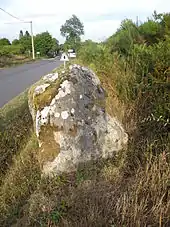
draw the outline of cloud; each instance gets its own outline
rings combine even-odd
[[[50,33],[61,41],[64,39],[60,35],[60,27],[72,14],[76,14],[81,20],[84,24],[85,28],[85,34],[84,39],[93,39],[98,41],[114,33],[118,27],[122,19],[129,18],[136,20],[136,16],[139,16],[140,21],[145,19],[152,14],[155,9],[159,12],[166,12],[170,5],[169,0],[144,0],[140,1],[132,0],[126,1],[128,0],[107,0],[103,1],[95,0],[70,0],[63,0],[61,1],[51,0],[1,0],[1,4],[5,9],[7,11],[25,20],[32,20],[33,24],[34,34],[48,30]],[[29,30],[29,24],[16,24],[8,25],[3,23],[9,21],[16,22],[16,20],[12,18],[0,11],[0,15],[1,19],[0,24],[0,37],[5,36],[11,39],[18,37],[19,30]]]

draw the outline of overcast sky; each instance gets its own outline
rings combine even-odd
[[[61,42],[65,41],[60,34],[60,28],[62,24],[74,14],[78,16],[80,20],[84,23],[85,33],[84,39],[92,39],[96,41],[100,41],[103,40],[114,33],[119,26],[121,21],[126,18],[133,19],[135,22],[137,15],[140,21],[145,20],[152,15],[153,11],[155,10],[159,13],[166,12],[170,12],[170,0],[81,0],[13,0],[0,0],[0,7],[4,9],[14,15],[22,19],[27,20],[33,20],[33,29],[35,34],[41,32],[48,30],[53,36],[57,38]],[[26,30],[30,31],[30,28],[28,24],[6,24],[6,22],[17,22],[17,21],[4,13],[0,10],[0,37],[6,37],[10,39],[18,38],[18,34],[21,29],[24,31]]]

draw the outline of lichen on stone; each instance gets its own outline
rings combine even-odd
[[[57,80],[59,76],[57,71],[56,73],[52,73],[48,74],[43,77],[43,80],[50,82],[53,82]]]
[[[35,94],[35,86],[30,93],[31,95],[29,99],[30,109],[35,125],[36,134],[41,145],[42,154],[40,159],[43,164],[43,172],[48,173],[53,172],[57,174],[74,170],[79,163],[97,159],[113,157],[119,150],[123,149],[127,142],[127,135],[119,122],[106,113],[105,103],[106,101],[106,94],[104,90],[101,86],[99,78],[92,71],[85,67],[74,64],[65,69],[64,73],[62,68],[44,77],[44,79],[37,86],[42,86],[48,83],[50,84],[41,94]],[[54,75],[57,75],[56,78],[54,81]]]
[[[38,95],[34,95],[33,100],[33,104],[35,108],[35,109],[39,110],[42,109],[50,104],[52,100],[56,95],[58,92],[58,90],[60,86],[61,80],[59,80],[56,82],[51,84],[43,93]]]
[[[48,83],[44,84],[43,84],[36,87],[34,91],[36,96],[37,95],[38,95],[43,93],[46,89],[46,88],[50,86],[50,84],[46,84]]]

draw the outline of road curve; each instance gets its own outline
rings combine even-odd
[[[0,69],[0,107],[1,107],[13,98],[22,92],[31,85],[37,81],[44,75],[51,72],[54,68],[58,67],[62,63],[58,60],[54,59],[49,59],[51,60],[41,60],[33,63],[29,63],[15,67],[6,69]]]

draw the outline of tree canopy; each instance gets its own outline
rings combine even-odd
[[[39,53],[43,56],[49,56],[53,55],[54,52],[58,52],[57,51],[59,47],[59,45],[57,39],[53,38],[52,37],[49,32],[45,31],[47,32],[40,33],[42,34],[37,34],[35,37],[35,48],[36,52],[41,52]]]
[[[26,31],[25,34],[25,36],[29,37],[30,35],[28,31]]]
[[[12,45],[16,45],[20,44],[20,41],[18,39],[14,39],[12,42]]]
[[[20,30],[19,37],[20,40],[23,36],[23,32],[24,31]]]
[[[72,48],[77,49],[80,44],[81,39],[81,35],[84,35],[84,26],[82,22],[80,20],[76,15],[72,15],[72,17],[68,20],[66,20],[65,24],[61,26],[61,27],[60,31],[62,36],[66,38],[66,43],[65,41],[64,48],[67,49]]]
[[[10,45],[11,44],[9,40],[7,38],[3,38],[1,39],[0,40],[0,46]]]

